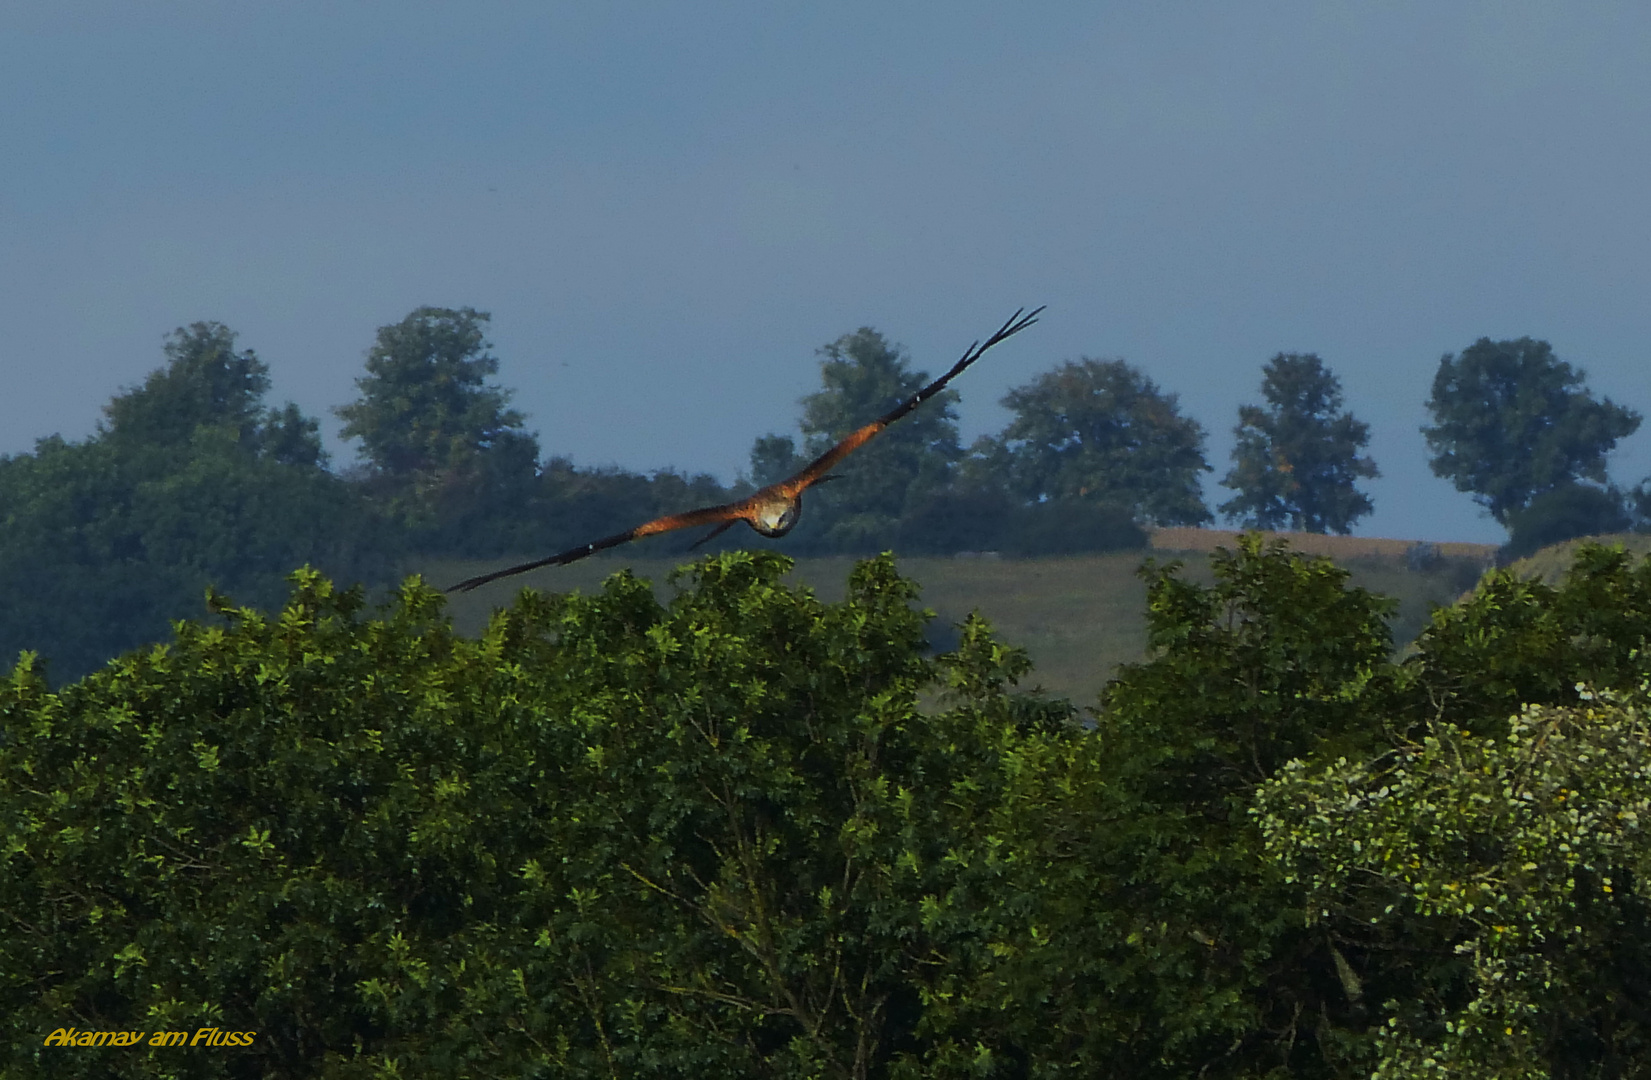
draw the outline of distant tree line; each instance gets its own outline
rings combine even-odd
[[[361,454],[356,466],[331,469],[314,420],[290,404],[268,405],[269,369],[221,323],[198,323],[167,338],[164,366],[111,401],[95,434],[75,444],[54,436],[0,463],[0,657],[41,650],[60,677],[85,673],[122,649],[161,636],[168,621],[195,613],[209,584],[256,604],[275,603],[288,570],[308,563],[338,578],[387,587],[412,557],[479,558],[554,551],[684,508],[732,499],[793,472],[837,439],[916,391],[929,379],[898,346],[866,326],[821,348],[821,389],[801,400],[800,439],[770,432],[754,440],[748,473],[725,484],[710,475],[584,467],[544,452],[502,385],[486,335],[488,316],[473,309],[423,307],[377,332],[355,400],[335,410]],[[962,447],[950,388],[891,428],[845,463],[839,481],[810,491],[802,527],[783,542],[796,555],[985,551],[1030,556],[1143,547],[1150,527],[1212,524],[1203,493],[1206,433],[1169,394],[1126,360],[1079,358],[1040,375],[1003,397],[1013,416],[1002,431]],[[1431,398],[1433,469],[1475,496],[1525,550],[1571,536],[1642,526],[1651,514],[1646,485],[1626,492],[1605,482],[1604,455],[1640,423],[1638,413],[1593,397],[1545,342],[1481,342],[1442,361]],[[1263,405],[1241,406],[1223,516],[1246,527],[1346,533],[1373,508],[1358,482],[1376,476],[1367,426],[1344,408],[1339,380],[1316,354],[1278,354],[1263,368]],[[683,554],[697,537],[679,532],[643,542],[653,554]],[[712,550],[769,543],[740,529],[714,541]]]
[[[0,459],[0,653],[9,665],[24,648],[49,656],[59,677],[82,674],[129,647],[164,635],[168,621],[198,615],[206,586],[221,582],[255,605],[279,605],[291,569],[308,563],[347,580],[385,581],[394,574],[398,549],[356,487],[327,469],[316,422],[291,405],[267,408],[268,368],[250,351],[236,351],[233,333],[217,323],[199,323],[171,335],[164,346],[168,364],[108,404],[96,434],[76,444],[55,436],[39,440],[34,452]]]

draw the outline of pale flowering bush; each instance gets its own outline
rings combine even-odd
[[[1642,700],[1583,690],[1578,707],[1525,707],[1499,736],[1476,736],[1444,723],[1432,725],[1425,737],[1366,763],[1341,759],[1319,770],[1294,761],[1262,789],[1253,812],[1285,876],[1307,890],[1307,922],[1322,928],[1349,995],[1369,1007],[1377,1077],[1546,1077],[1552,1075],[1632,1075],[1651,1066],[1651,1034],[1643,1019],[1648,902],[1651,898],[1651,730]],[[1417,962],[1416,951],[1437,950],[1433,965]],[[1399,979],[1386,976],[1394,966],[1407,969]]]

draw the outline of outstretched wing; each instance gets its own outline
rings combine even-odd
[[[1044,307],[1040,306],[1029,313],[1019,310],[995,333],[985,341],[972,344],[953,367],[886,415],[852,432],[794,476],[776,485],[776,489],[791,498],[822,478],[835,465],[885,429],[943,389],[949,382],[995,345],[1033,324]]]
[[[469,591],[495,580],[546,566],[563,565],[577,561],[597,552],[648,536],[670,531],[721,522],[724,527],[745,516],[749,499],[736,502],[698,509],[658,518],[621,533],[612,535],[545,558],[470,578],[444,590],[449,593]]]
[[[660,517],[629,530],[548,557],[468,579],[445,590],[450,593],[468,591],[496,580],[546,566],[568,564],[598,552],[650,535],[715,523],[721,526],[698,543],[706,541],[739,520],[750,520],[758,501],[775,491],[790,499],[813,484],[825,479],[828,469],[928,399],[993,346],[1033,324],[1044,307],[1026,313],[1021,308],[984,343],[974,343],[951,369],[886,415],[850,434],[796,475],[740,501]]]

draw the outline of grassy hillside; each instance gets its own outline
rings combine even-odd
[[[1570,566],[1577,548],[1586,543],[1597,543],[1609,545],[1621,545],[1630,555],[1643,556],[1651,553],[1651,535],[1624,533],[1574,539],[1539,550],[1529,557],[1512,562],[1508,568],[1519,577],[1538,578],[1551,585],[1556,584]]]
[[[950,649],[956,640],[952,626],[976,609],[990,619],[1003,639],[1026,648],[1037,665],[1030,682],[1082,705],[1091,705],[1118,664],[1143,658],[1145,646],[1145,586],[1135,572],[1147,557],[1182,560],[1191,579],[1211,582],[1207,550],[1181,551],[1163,550],[1027,559],[980,557],[901,558],[900,572],[921,584],[923,604],[938,613],[929,638],[938,649]],[[1351,571],[1354,583],[1400,600],[1393,626],[1399,646],[1415,638],[1434,606],[1450,603],[1477,580],[1484,563],[1480,555],[1444,556],[1426,570],[1411,570],[1402,554],[1355,554],[1331,557]],[[450,598],[455,624],[465,634],[479,633],[494,608],[508,604],[521,588],[593,592],[607,576],[625,567],[653,582],[662,600],[669,596],[666,575],[687,558],[635,558],[613,552],[564,567],[545,569]],[[800,559],[791,577],[827,602],[841,599],[853,558]],[[523,559],[515,558],[483,561],[431,561],[416,568],[438,587]]]

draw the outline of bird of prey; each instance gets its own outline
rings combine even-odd
[[[741,500],[661,517],[622,532],[537,560],[470,578],[447,589],[447,593],[468,591],[496,580],[546,566],[569,564],[603,550],[641,538],[675,530],[710,525],[717,526],[692,546],[696,548],[742,520],[764,537],[781,537],[790,531],[800,518],[802,493],[811,486],[834,478],[828,470],[935,394],[992,347],[1033,324],[1044,307],[1028,312],[1019,309],[1000,329],[983,342],[974,342],[952,368],[887,414],[855,430],[792,477],[763,488]]]

